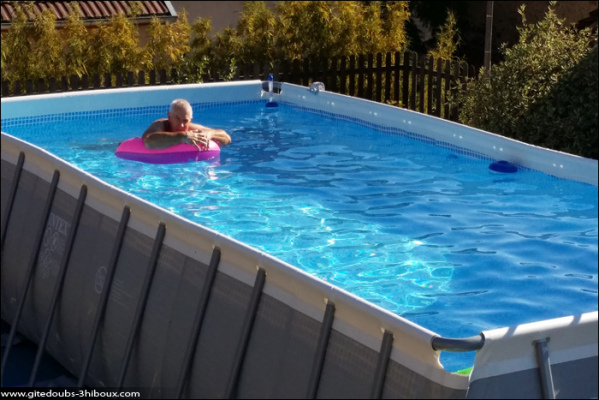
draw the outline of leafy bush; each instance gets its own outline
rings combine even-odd
[[[437,42],[436,47],[428,51],[428,55],[436,59],[453,60],[460,41],[457,29],[457,21],[455,16],[452,11],[448,11],[446,22],[439,28],[436,36]]]
[[[478,80],[469,82],[464,90],[458,93],[457,100],[461,105],[460,122],[536,145],[593,158],[597,158],[598,107],[597,48],[589,49],[597,40],[597,33],[588,29],[580,31],[566,25],[555,14],[555,2],[551,2],[543,21],[533,25],[526,22],[523,5],[520,10],[524,26],[519,28],[519,43],[510,48],[502,45],[502,50],[505,54],[505,61],[492,67],[489,79],[484,77],[485,71],[481,71]]]
[[[598,56],[597,47],[594,47],[580,62],[569,70],[552,89],[547,95],[531,106],[530,110],[517,121],[516,132],[525,132],[523,140],[538,145],[594,159],[598,158],[598,66]]]
[[[92,28],[84,26],[77,2],[70,2],[70,13],[64,28],[56,29],[54,16],[48,9],[31,23],[27,22],[27,14],[33,14],[32,2],[14,2],[16,15],[8,32],[2,34],[2,79],[10,83],[32,81],[42,78],[48,83],[49,78],[95,76],[114,75],[118,73],[159,70],[174,71],[173,79],[177,82],[200,82],[206,71],[225,80],[232,79],[236,71],[235,67],[243,67],[256,63],[273,66],[274,60],[329,60],[334,57],[406,50],[409,43],[406,26],[410,13],[407,1],[371,2],[349,1],[280,1],[271,11],[264,1],[244,2],[237,27],[228,27],[211,38],[210,18],[199,18],[190,25],[183,10],[175,23],[165,23],[153,17],[147,32],[147,42],[143,47],[140,41],[140,33],[134,19],[141,10],[139,2],[127,2],[131,16],[119,15]],[[450,17],[446,29],[441,31],[437,55],[449,58],[455,50],[455,20]]]
[[[15,16],[8,32],[2,35],[2,79],[12,82],[75,75],[79,76],[155,69],[178,70],[186,81],[199,78],[198,70],[216,71],[221,77],[230,78],[235,65],[258,63],[271,63],[276,59],[330,58],[334,56],[406,50],[408,42],[404,26],[410,15],[406,1],[379,2],[339,1],[281,1],[272,12],[263,1],[251,2],[245,2],[237,27],[228,27],[210,40],[211,27],[209,18],[201,18],[189,25],[184,12],[176,23],[165,23],[153,18],[148,31],[148,42],[144,47],[140,43],[140,34],[133,18],[141,11],[139,2],[128,2],[133,17],[118,15],[92,29],[86,29],[81,19],[77,2],[70,2],[71,11],[64,29],[56,29],[54,14],[48,9],[31,24],[27,22],[27,14],[33,14],[31,2],[14,2]]]
[[[187,16],[184,11],[177,21],[171,24],[165,24],[159,21],[157,17],[152,17],[148,33],[149,38],[145,50],[149,58],[148,63],[148,67],[160,70],[163,69],[168,70],[172,68],[182,69],[186,63],[186,55],[191,50],[189,45],[191,34],[191,29],[187,21]]]
[[[403,51],[407,49],[408,41],[405,28],[405,24],[410,15],[407,1],[373,2],[346,1],[282,1],[277,3],[275,10],[275,18],[277,22],[276,38],[275,42],[280,58],[295,59],[315,58],[326,59],[346,55],[352,55],[392,51]]]

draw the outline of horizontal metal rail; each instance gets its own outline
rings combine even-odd
[[[445,338],[440,336],[436,336],[432,338],[431,343],[433,350],[441,350],[451,352],[465,352],[478,350],[482,348],[485,340],[482,333],[475,336],[464,338]]]

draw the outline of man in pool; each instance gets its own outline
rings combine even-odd
[[[183,143],[193,144],[200,149],[208,149],[210,139],[225,146],[231,143],[231,138],[224,130],[210,128],[197,124],[191,123],[192,117],[192,108],[188,101],[181,99],[175,99],[170,106],[170,110],[167,114],[168,118],[158,119],[151,124],[142,135],[143,142],[146,148],[151,149],[160,149]]]

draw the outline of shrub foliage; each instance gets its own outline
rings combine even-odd
[[[552,2],[543,20],[535,24],[526,23],[524,6],[520,8],[523,24],[519,29],[520,37],[517,44],[509,48],[502,47],[506,61],[492,67],[490,77],[485,78],[482,70],[478,80],[470,81],[464,90],[458,94],[457,99],[460,103],[460,122],[536,145],[597,159],[598,113],[597,33],[588,29],[579,31],[567,25],[555,15],[555,2]]]
[[[410,15],[406,1],[374,2],[344,1],[278,1],[274,11],[269,9],[264,1],[245,2],[237,27],[229,27],[212,37],[209,18],[199,18],[190,25],[184,11],[175,23],[165,23],[154,18],[149,26],[147,43],[141,44],[139,30],[133,19],[141,10],[139,2],[127,2],[133,18],[117,15],[109,21],[94,28],[87,29],[81,20],[78,2],[70,2],[70,14],[63,29],[55,29],[55,16],[47,9],[30,24],[26,14],[33,15],[32,1],[14,2],[15,14],[9,31],[2,35],[2,79],[12,82],[73,75],[87,75],[146,70],[175,69],[189,81],[200,79],[198,70],[216,70],[221,77],[231,77],[235,65],[259,63],[272,63],[276,59],[330,58],[335,56],[406,50],[409,45],[404,26]]]

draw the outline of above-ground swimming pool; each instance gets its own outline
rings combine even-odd
[[[488,167],[493,160],[458,148],[442,148],[415,138],[408,132],[386,132],[329,115],[318,115],[283,104],[276,108],[265,108],[263,101],[194,107],[195,122],[227,130],[234,140],[216,161],[160,165],[121,160],[113,155],[119,142],[142,133],[152,121],[165,115],[167,110],[123,109],[104,114],[90,112],[72,116],[58,115],[51,121],[4,127],[9,133],[40,146],[111,184],[173,212],[271,254],[311,274],[449,338],[477,335],[482,330],[593,311],[597,303],[597,188],[593,185],[560,179],[525,168],[514,174],[493,172]],[[453,371],[472,365],[455,354],[443,364]]]
[[[572,158],[554,152],[553,170],[542,172],[526,161],[527,154],[540,165],[547,162],[536,149],[487,135],[489,151],[480,151],[485,138],[475,141],[463,132],[463,126],[444,122],[446,138],[431,138],[429,131],[440,121],[429,117],[431,127],[417,113],[405,112],[394,126],[383,118],[390,107],[378,105],[361,115],[335,113],[335,99],[323,101],[323,110],[309,102],[318,95],[290,87],[296,97],[281,101],[278,108],[266,108],[264,99],[217,103],[193,102],[194,122],[228,131],[234,143],[222,149],[220,157],[209,161],[158,165],[118,159],[113,154],[120,141],[140,135],[154,119],[165,117],[169,101],[160,106],[115,106],[108,101],[96,110],[55,110],[43,118],[18,117],[2,119],[2,130],[46,150],[106,182],[165,209],[274,256],[310,274],[445,337],[467,337],[493,329],[597,310],[597,271],[598,205],[596,162],[589,161],[588,173],[578,181],[555,177],[570,166],[559,157]],[[474,353],[450,353],[440,358],[446,370],[455,371],[472,366]],[[489,170],[489,163],[503,158],[520,165],[517,173],[501,173]],[[48,271],[59,268],[51,262],[44,264]],[[509,146],[524,147],[510,153]]]

